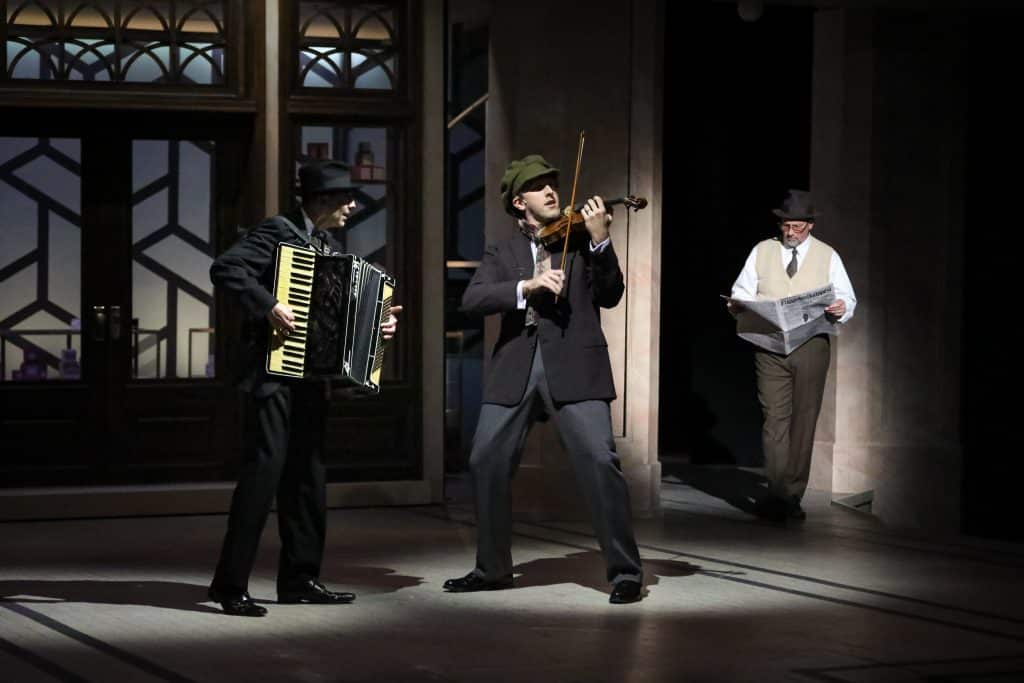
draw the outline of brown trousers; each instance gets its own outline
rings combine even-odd
[[[821,406],[830,359],[830,343],[827,336],[819,336],[811,339],[787,356],[763,351],[755,352],[758,394],[764,418],[762,435],[767,479],[771,493],[787,500],[801,499],[807,487],[816,425]]]

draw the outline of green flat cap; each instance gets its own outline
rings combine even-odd
[[[552,166],[540,155],[532,154],[511,162],[507,166],[501,181],[500,190],[506,212],[512,215],[516,215],[512,205],[513,198],[518,195],[522,187],[531,180],[546,175],[559,173],[558,169]]]

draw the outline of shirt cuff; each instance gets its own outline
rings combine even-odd
[[[526,281],[520,281],[517,283],[516,292],[517,304],[516,308],[519,310],[525,309],[527,307],[527,303],[526,299],[523,294],[523,287]]]
[[[592,253],[599,253],[603,252],[610,242],[610,236],[603,241],[595,245],[591,240],[590,249]]]

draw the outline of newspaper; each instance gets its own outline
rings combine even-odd
[[[821,334],[838,335],[839,326],[829,321],[825,314],[825,308],[835,301],[834,287],[830,284],[825,287],[777,300],[746,301],[725,297],[733,306],[733,311],[736,315],[738,336],[768,351],[787,355],[811,338]]]

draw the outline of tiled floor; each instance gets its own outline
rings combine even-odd
[[[809,497],[805,524],[780,526],[758,520],[685,484],[665,483],[663,517],[637,522],[649,593],[639,605],[609,606],[600,555],[585,523],[520,523],[516,528],[517,588],[503,592],[451,595],[441,592],[442,580],[468,572],[473,562],[474,528],[466,506],[331,511],[324,579],[329,586],[357,591],[359,600],[350,606],[279,606],[273,603],[277,541],[273,521],[268,526],[251,592],[271,610],[264,619],[229,618],[204,601],[223,528],[223,516],[0,523],[0,681],[498,681],[1024,681],[1024,547],[960,538],[938,540],[891,531],[865,516],[832,506],[820,495]]]

